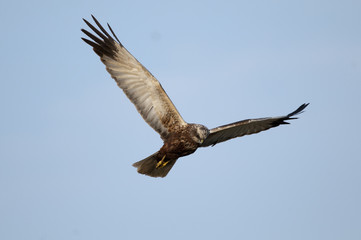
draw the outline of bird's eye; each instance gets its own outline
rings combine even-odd
[[[198,139],[201,139],[201,135],[202,136],[200,132],[198,131],[197,130],[197,134],[196,134]]]

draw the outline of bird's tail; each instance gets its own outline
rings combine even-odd
[[[138,173],[147,175],[153,177],[165,177],[171,169],[175,163],[177,159],[170,160],[159,157],[158,151],[150,156],[144,159],[133,164],[133,166],[137,168]]]

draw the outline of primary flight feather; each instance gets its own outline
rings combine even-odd
[[[245,120],[217,127],[209,130],[208,128],[200,124],[190,124],[185,122],[168,96],[157,79],[135,58],[126,50],[108,24],[111,35],[106,31],[94,16],[92,17],[99,30],[85,19],[84,21],[94,33],[82,29],[80,30],[92,40],[82,38],[86,43],[93,47],[94,52],[98,55],[112,77],[134,105],[143,118],[155,131],[159,133],[164,143],[161,149],[147,158],[133,164],[137,169],[139,173],[154,177],[165,177],[173,166],[178,158],[184,156],[191,154],[201,147],[213,146],[218,143],[226,141],[230,139],[260,132],[284,124],[288,124],[287,120],[297,119],[294,116],[301,113],[309,104],[303,104],[293,112],[285,116]]]

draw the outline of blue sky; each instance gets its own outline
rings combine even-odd
[[[9,240],[32,239],[223,239],[361,239],[361,165],[360,161],[361,75],[361,3],[357,1],[316,1],[40,1],[8,1],[0,4],[1,36],[0,126],[0,238]],[[104,24],[108,22],[129,51],[157,77],[186,121],[204,124],[210,128],[247,118],[277,116],[289,113],[306,101],[311,103],[307,110],[292,124],[224,143],[208,149],[200,149],[194,154],[179,160],[166,179],[155,179],[137,174],[131,164],[157,151],[162,145],[160,138],[142,119],[133,106],[110,77],[94,52],[81,39],[82,18],[89,18],[92,13]]]

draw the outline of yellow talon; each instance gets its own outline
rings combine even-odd
[[[156,165],[156,168],[159,168],[162,163],[160,160]]]
[[[169,162],[170,161],[166,161],[165,163],[164,161],[161,167],[162,168],[166,166]]]
[[[156,164],[156,168],[162,167],[161,168],[167,165],[168,161],[167,162],[163,162],[166,156],[165,154],[162,159]]]

